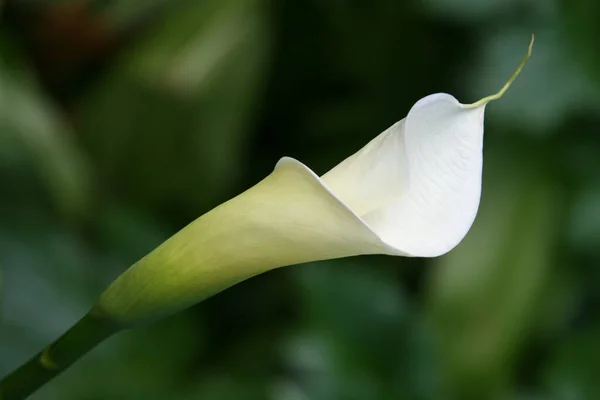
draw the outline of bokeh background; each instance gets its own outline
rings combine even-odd
[[[484,184],[480,213],[472,230],[459,248],[436,260],[369,256],[289,267],[251,279],[161,323],[113,337],[31,398],[35,399],[378,400],[399,399],[446,400],[461,399],[577,400],[600,399],[600,27],[600,7],[595,0],[353,0],[103,0],[4,0],[0,13],[0,256],[1,280],[0,375],[4,375],[59,335],[85,313],[101,290],[127,267],[193,219],[265,177],[282,155],[294,156],[322,174],[403,116],[418,99],[433,92],[450,92],[465,104],[498,91],[524,55],[532,31],[537,34],[533,57],[504,99],[489,105],[486,117]]]

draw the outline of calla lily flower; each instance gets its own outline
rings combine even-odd
[[[471,227],[478,209],[481,191],[484,111],[487,103],[501,97],[519,73],[531,52],[532,39],[528,53],[506,85],[496,94],[466,106],[448,94],[433,94],[418,101],[404,118],[376,137],[363,148],[320,177],[299,161],[285,156],[278,162],[273,172],[255,186],[200,217],[135,264],[115,281],[102,295],[94,311],[128,326],[156,319],[180,310],[250,277],[278,267],[313,261],[368,254],[382,254],[415,257],[435,257],[445,254],[459,244]]]

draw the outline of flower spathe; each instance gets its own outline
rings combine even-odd
[[[376,137],[363,148],[320,177],[299,161],[284,156],[271,174],[253,187],[195,220],[127,270],[102,294],[94,311],[128,326],[158,318],[178,311],[254,275],[286,265],[365,254],[384,254],[417,257],[435,257],[450,251],[463,239],[472,225],[478,209],[481,192],[483,130],[485,104],[503,95],[531,53],[531,44],[528,53],[513,76],[500,92],[471,105],[463,105],[449,94],[433,94],[418,101],[404,118]]]

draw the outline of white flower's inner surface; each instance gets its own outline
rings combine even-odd
[[[414,256],[435,256],[443,254],[455,247],[467,233],[474,220],[479,204],[481,189],[483,126],[484,106],[469,109],[465,108],[452,96],[445,94],[436,94],[426,97],[415,104],[406,118],[382,133],[361,150],[338,165],[321,178],[327,187],[351,209],[387,244],[394,249],[392,253],[401,253]]]
[[[398,122],[376,137],[358,152],[349,157],[325,174],[321,178],[334,193],[343,200],[348,207],[361,216],[382,208],[400,196],[407,185],[407,169],[405,163],[402,133],[405,120]]]

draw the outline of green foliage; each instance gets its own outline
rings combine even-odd
[[[543,290],[546,286],[551,272],[553,249],[556,241],[562,194],[551,182],[545,172],[522,169],[522,163],[515,157],[513,169],[506,168],[493,174],[484,184],[484,198],[475,225],[457,250],[438,260],[430,288],[430,314],[438,343],[441,365],[445,366],[448,389],[458,398],[464,397],[466,392],[470,398],[499,398],[512,392],[515,359],[531,336],[536,324]],[[488,157],[488,167],[496,167],[495,158]]]
[[[212,205],[224,190],[231,190],[240,178],[244,160],[243,150],[246,144],[245,134],[259,91],[258,86],[262,79],[268,42],[265,30],[263,11],[258,2],[216,1],[178,3],[161,21],[146,29],[136,41],[128,45],[80,103],[80,123],[86,146],[105,178],[142,204],[150,206],[181,206],[190,209]]]
[[[455,251],[437,260],[364,257],[287,268],[254,278],[160,324],[113,337],[31,398],[36,399],[349,399],[600,399],[597,375],[600,290],[600,163],[597,6],[594,1],[499,0],[345,1],[94,1],[6,1],[0,15],[0,303],[0,377],[11,370],[76,322],[113,278],[192,219],[267,175],[281,155],[293,155],[322,173],[404,115],[415,100],[434,92],[450,92],[466,104],[497,91],[514,69],[533,30],[537,45],[526,69],[501,102],[489,104],[486,122],[484,185],[481,212],[469,236]]]
[[[3,164],[20,172],[27,169],[33,169],[47,186],[47,196],[54,199],[58,208],[67,214],[74,215],[82,213],[88,206],[88,184],[90,177],[84,155],[80,153],[73,142],[71,129],[45,95],[31,81],[30,74],[11,70],[0,59],[0,129],[3,133],[0,137],[0,156]],[[9,183],[20,185],[18,181]],[[23,64],[18,62],[19,67]]]

